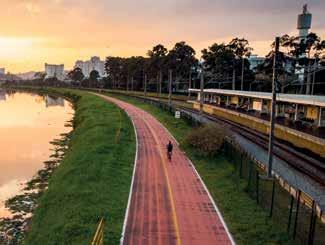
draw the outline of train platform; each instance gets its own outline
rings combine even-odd
[[[305,122],[301,120],[296,122],[294,122],[284,116],[277,116],[276,119],[276,124],[278,124],[298,131],[323,139],[325,139],[325,127],[314,127],[309,123],[311,122]],[[209,104],[218,107],[230,110],[235,111],[264,120],[269,122],[270,120],[270,115],[268,114],[262,113],[252,110],[247,110],[239,107],[222,105],[219,106],[211,103],[205,102],[205,104]]]
[[[121,244],[162,244],[190,244],[195,245],[208,244],[236,244],[229,232],[220,212],[192,163],[178,146],[178,144],[164,126],[148,113],[132,105],[116,99],[102,95],[97,95],[110,102],[114,103],[124,110],[132,119],[137,137],[137,153],[131,191],[122,238]],[[170,141],[174,144],[174,148],[172,160],[168,160],[166,152],[166,144]]]

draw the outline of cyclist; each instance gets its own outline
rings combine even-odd
[[[167,146],[167,151],[168,159],[171,160],[173,148],[173,145],[171,141],[170,140]]]

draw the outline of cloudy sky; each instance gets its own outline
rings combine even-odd
[[[32,70],[44,70],[44,62],[53,63],[64,63],[66,69],[71,69],[76,59],[87,59],[91,56],[97,55],[103,58],[108,55],[128,56],[133,55],[145,55],[146,51],[156,44],[161,43],[171,48],[175,42],[183,40],[187,42],[195,48],[199,56],[201,50],[215,42],[227,42],[233,37],[243,37],[249,40],[256,54],[264,55],[270,50],[270,44],[276,35],[287,34],[296,34],[296,24],[297,14],[301,12],[303,3],[309,3],[309,9],[313,14],[313,25],[312,30],[325,39],[325,0],[0,0],[1,11],[0,18],[0,67],[5,67],[12,72],[20,72]]]

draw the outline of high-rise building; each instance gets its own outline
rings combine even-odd
[[[45,68],[46,78],[57,78],[57,79],[62,81],[64,78],[64,66],[63,64],[57,65],[49,64],[45,63]]]
[[[91,59],[87,61],[82,61],[80,60],[76,61],[74,68],[80,68],[82,71],[85,77],[89,77],[91,71],[96,70],[99,74],[100,77],[104,77],[105,75],[105,62],[100,60],[100,57],[94,56],[95,57],[91,57]]]

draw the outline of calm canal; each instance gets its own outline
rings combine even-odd
[[[0,90],[0,218],[10,217],[11,213],[4,207],[4,201],[18,194],[24,187],[24,183],[31,179],[38,171],[43,168],[43,162],[48,160],[51,153],[51,146],[50,141],[60,136],[60,134],[70,132],[71,128],[65,126],[66,122],[72,119],[74,112],[71,103],[61,98],[46,95],[42,95],[20,92],[12,92]]]

